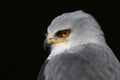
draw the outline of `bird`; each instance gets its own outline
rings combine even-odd
[[[91,14],[87,13],[82,10],[77,10],[79,11],[67,12],[62,14],[58,16],[54,19],[53,20],[47,29],[46,39],[45,40],[44,45],[49,46],[50,52],[50,54],[49,55],[40,69],[40,71],[38,74],[37,80],[120,80],[120,63],[119,61],[111,49],[108,45],[105,39],[103,30],[97,21]]]

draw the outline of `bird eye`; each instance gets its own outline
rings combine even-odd
[[[57,32],[56,35],[57,36],[61,38],[67,38],[69,35],[71,30],[69,29],[65,29],[67,30],[62,30]]]

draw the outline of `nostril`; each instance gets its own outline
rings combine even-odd
[[[47,38],[47,40],[53,40],[53,36],[52,35],[48,35]]]
[[[48,40],[52,40],[54,38],[48,38]]]

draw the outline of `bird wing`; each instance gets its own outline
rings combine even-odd
[[[38,75],[37,80],[45,80],[44,70],[45,70],[46,65],[48,62],[48,60],[46,61],[45,62],[40,69],[40,71]]]
[[[120,64],[112,52],[107,48],[100,45],[92,44],[86,44],[88,45],[84,45],[84,49],[80,51],[73,53],[71,53],[65,52],[59,55],[57,55],[52,59],[44,66],[44,70],[42,70],[44,77],[44,78],[45,79],[41,78],[37,80],[119,80],[120,78]]]

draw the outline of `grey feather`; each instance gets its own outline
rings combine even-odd
[[[64,40],[68,41],[68,43],[64,44],[58,44],[51,47],[52,48],[51,53],[48,59],[49,59],[49,63],[48,61],[41,69],[39,77],[38,75],[38,80],[119,80],[120,78],[120,63],[115,56],[111,49],[108,47],[104,38],[104,34],[101,29],[101,28],[95,19],[89,14],[82,11],[75,11],[77,12],[68,13],[62,14],[64,15],[59,16],[53,20],[51,24],[48,28],[48,34],[56,38],[55,36],[54,36],[57,31],[65,29],[70,29],[72,30],[70,34],[67,38],[63,39]]]
[[[45,80],[44,70],[46,66],[46,64],[50,61],[47,60],[42,66],[40,69],[40,71],[38,75],[37,80]]]
[[[94,44],[86,44],[88,45],[84,45],[84,49],[80,51],[78,52],[80,53],[67,53],[61,54],[56,56],[47,63],[44,71],[45,79],[46,80],[119,80],[120,78],[120,64],[111,51],[107,48],[103,46]]]

